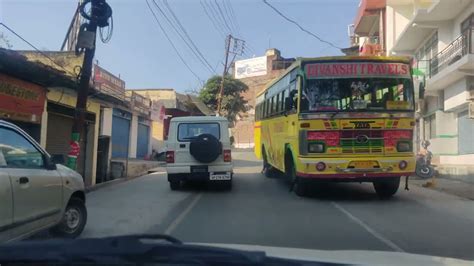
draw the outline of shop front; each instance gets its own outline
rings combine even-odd
[[[41,137],[41,121],[45,103],[46,93],[46,89],[36,84],[15,78],[4,74],[0,74],[0,119],[13,123],[21,128],[39,142]]]
[[[47,115],[43,116],[46,121],[43,122],[43,129],[47,152],[61,158],[65,161],[70,150],[70,143],[75,111],[75,106],[77,98],[75,91],[67,88],[49,88],[47,106]],[[75,170],[82,175],[87,186],[93,186],[96,182],[97,152],[99,126],[100,104],[90,99],[88,101],[84,128],[80,135],[80,152]]]

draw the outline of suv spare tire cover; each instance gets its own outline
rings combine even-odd
[[[214,136],[210,134],[201,134],[195,139],[191,141],[190,146],[190,154],[198,161],[204,163],[209,163],[214,161],[218,158],[221,153],[222,145],[218,139]]]

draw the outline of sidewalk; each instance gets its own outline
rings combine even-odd
[[[449,194],[454,195],[472,200],[474,200],[474,184],[469,182],[465,182],[461,180],[448,178],[438,177],[431,179],[422,179],[418,177],[410,177],[409,184],[427,188],[427,189],[431,189],[443,192]]]

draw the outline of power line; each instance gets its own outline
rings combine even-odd
[[[12,29],[3,23],[1,21],[0,24],[1,25],[13,34],[24,42],[26,43],[35,50],[53,63],[61,68],[67,73],[73,76],[73,77],[77,77],[79,75],[71,72],[63,66],[58,63],[53,59],[46,54],[24,38]]]
[[[203,2],[204,1],[200,0],[200,3],[205,13],[211,22],[218,33],[223,37],[225,37],[225,34],[223,30],[222,32],[222,28],[219,28],[218,25],[221,26],[217,23],[216,23],[212,16],[209,13],[207,8]]]
[[[198,48],[186,30],[183,26],[178,18],[172,9],[167,0],[163,0],[163,3],[164,1],[166,7],[174,19],[178,26],[184,34],[186,38],[190,41],[191,45],[194,47],[197,52],[209,67],[212,69],[212,66],[203,55]]]
[[[204,84],[203,80],[194,72],[184,59],[172,41],[169,36],[166,32],[164,28],[161,24],[157,16],[150,5],[148,1],[149,0],[145,0],[148,7],[156,21],[161,30],[172,47],[182,62],[186,67],[198,80],[201,84]]]
[[[342,48],[337,46],[330,42],[325,40],[308,30],[304,28],[297,22],[291,19],[286,16],[275,7],[269,3],[268,2],[267,0],[262,0],[263,2],[277,13],[286,20],[296,25],[299,29],[308,34],[312,36],[321,42],[325,43],[337,49],[342,49]]]
[[[224,14],[225,14],[229,21],[229,25],[231,26],[235,33],[238,33],[236,24],[234,20],[230,14],[230,12],[226,1],[224,0],[222,0],[222,4],[223,8],[222,9],[224,10]]]
[[[230,1],[231,0],[223,0],[224,2],[225,3],[226,3],[229,10],[231,16],[234,21],[235,24],[237,28],[237,31],[240,35],[240,27],[232,5]]]
[[[217,7],[218,11],[224,22],[224,24],[231,34],[232,33],[233,33],[232,29],[228,26],[230,25],[228,24],[224,14],[223,13],[223,12],[218,2],[216,1],[218,0],[214,0],[215,3]],[[212,5],[212,2],[211,3]]]
[[[155,1],[156,0],[152,0],[153,3],[166,20],[170,25],[172,28],[179,36],[184,42],[186,45],[201,63],[212,73],[212,67],[203,56],[202,54],[193,43],[192,43],[184,37],[182,33],[178,30],[170,19],[166,14],[159,6]]]
[[[230,30],[227,28],[226,30],[225,23],[222,19],[222,18],[219,14],[218,10],[217,9],[212,3],[212,1],[210,2],[206,2],[205,0],[205,2],[209,7],[211,11],[212,15],[216,20],[218,24],[223,30],[225,37],[229,32],[230,34]]]

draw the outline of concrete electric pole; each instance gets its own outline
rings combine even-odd
[[[231,35],[230,34],[226,37],[225,48],[225,60],[223,72],[219,92],[217,96],[218,104],[217,108],[217,112],[219,116],[222,115],[222,100],[224,93],[224,80],[228,70],[228,61],[229,54],[234,54],[234,58],[231,60],[233,61],[234,60],[236,55],[242,55],[244,47],[245,41],[240,39],[235,38]],[[229,65],[229,68],[232,63],[232,62],[231,62]]]
[[[103,0],[86,0],[79,6],[81,15],[90,22],[81,25],[81,30],[79,31],[76,52],[84,48],[84,59],[81,70],[77,98],[74,121],[71,137],[70,146],[70,151],[68,154],[67,166],[76,171],[77,161],[80,151],[80,135],[83,131],[85,122],[85,117],[93,63],[93,59],[95,54],[95,48],[97,27],[103,28],[104,27],[109,26],[108,20],[112,15],[112,11],[109,5]],[[90,14],[86,14],[85,7],[89,2],[91,5]]]

